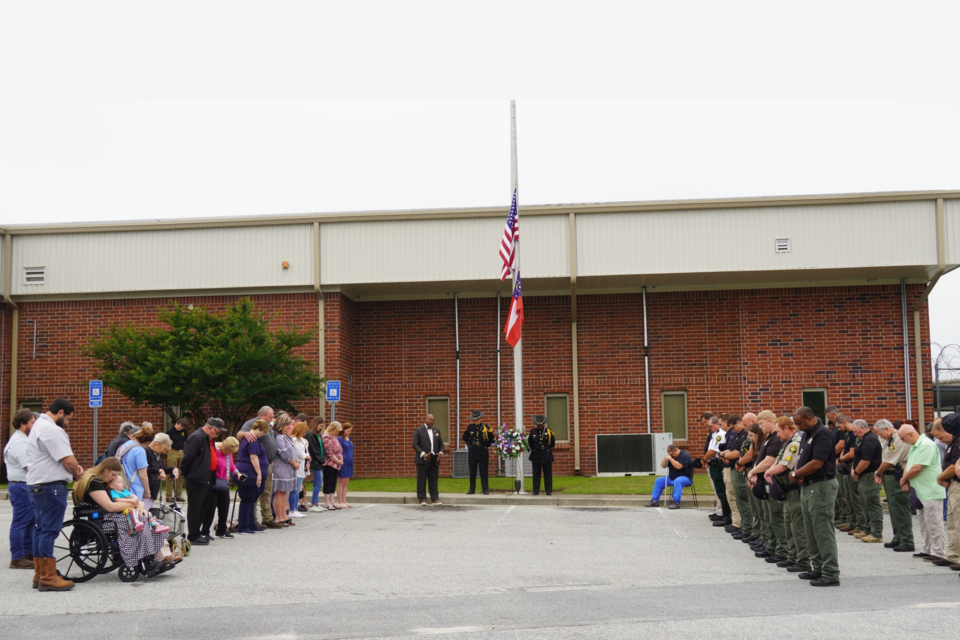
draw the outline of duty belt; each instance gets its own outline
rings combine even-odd
[[[829,475],[831,476],[826,476],[814,479],[805,479],[805,484],[815,484],[823,481],[830,480],[834,479],[835,476]]]

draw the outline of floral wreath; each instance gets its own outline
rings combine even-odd
[[[504,459],[515,459],[521,457],[524,451],[529,450],[527,439],[523,433],[513,428],[507,429],[505,425],[501,425],[500,429],[496,431],[495,443],[498,455]]]

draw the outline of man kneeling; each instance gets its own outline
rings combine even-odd
[[[661,467],[668,469],[668,477],[660,476],[655,480],[652,498],[645,506],[650,507],[660,507],[659,499],[665,487],[673,486],[673,503],[667,508],[674,509],[679,509],[684,487],[692,486],[693,460],[689,454],[681,450],[677,445],[671,444],[668,448],[668,454],[661,462]]]

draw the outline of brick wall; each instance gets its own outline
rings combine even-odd
[[[828,400],[857,419],[902,418],[906,413],[899,286],[879,286],[740,291],[648,293],[651,383],[651,430],[663,430],[661,392],[686,391],[690,449],[698,450],[705,436],[697,424],[700,411],[790,411],[798,407],[804,387],[828,388]],[[385,302],[355,302],[340,293],[324,294],[325,377],[341,380],[344,400],[337,405],[337,419],[354,422],[357,477],[412,476],[414,471],[410,441],[412,429],[423,420],[427,396],[444,395],[450,397],[452,439],[456,433],[456,357],[453,299]],[[640,294],[583,295],[578,298],[578,347],[580,372],[581,472],[595,474],[595,435],[610,433],[636,433],[647,431],[644,393],[642,299]],[[79,409],[70,436],[79,452],[93,451],[90,409],[86,409],[86,383],[94,375],[92,364],[77,354],[80,344],[100,326],[114,322],[155,323],[155,311],[166,299],[21,304],[20,326],[20,401],[67,396]],[[501,349],[501,421],[513,426],[513,352],[503,340],[495,298],[459,300],[461,377],[460,424],[465,427],[470,410],[480,408],[489,424],[496,423],[498,345]],[[534,414],[544,412],[544,393],[570,393],[570,423],[572,435],[572,359],[569,297],[530,297],[525,300],[524,351],[524,415],[527,429]],[[108,388],[101,414],[98,450],[104,449],[123,419],[162,421],[159,409],[135,408]],[[258,307],[282,310],[284,319],[306,327],[317,324],[318,304],[312,293],[253,297]],[[6,308],[0,328],[3,338],[3,411],[8,416],[10,311]],[[574,473],[573,445],[558,445],[555,473]],[[925,382],[930,387],[929,322],[925,306],[921,316]],[[203,304],[215,309],[236,300],[232,297],[178,298],[182,304]],[[32,319],[38,320],[37,358],[33,358]],[[320,409],[317,400],[296,404],[312,415]],[[908,287],[908,304],[919,298],[923,286]],[[925,419],[932,418],[932,392],[925,396]],[[317,359],[318,342],[304,347],[306,357]],[[509,298],[501,299],[501,325],[506,320]]]

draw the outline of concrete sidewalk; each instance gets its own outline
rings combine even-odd
[[[528,494],[493,493],[489,495],[476,494],[470,495],[455,493],[440,493],[440,500],[444,505],[461,506],[511,506],[515,505],[534,506],[587,507],[612,507],[631,508],[642,507],[651,499],[650,495],[637,494],[633,495],[566,495],[559,493],[549,496],[542,494],[535,496]],[[348,502],[360,504],[404,504],[415,505],[419,503],[415,493],[391,492],[348,492]],[[694,508],[694,502],[686,495],[682,503],[683,508]],[[708,504],[700,500],[699,507],[712,507],[712,497]],[[662,496],[661,503],[665,507],[668,503]]]

